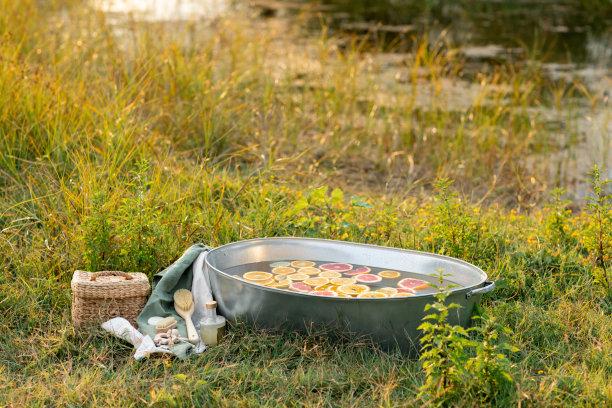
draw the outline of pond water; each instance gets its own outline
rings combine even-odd
[[[412,38],[426,34],[429,41],[438,41],[443,37],[445,42],[462,53],[465,63],[466,78],[497,65],[516,65],[518,70],[528,62],[537,64],[549,81],[570,83],[577,81],[588,90],[592,99],[576,102],[573,109],[572,148],[550,153],[550,173],[562,173],[563,184],[571,193],[573,199],[587,196],[587,186],[584,180],[586,173],[594,163],[607,170],[606,178],[612,178],[612,115],[608,100],[612,91],[612,4],[607,1],[561,0],[459,0],[453,1],[431,0],[322,0],[315,5],[303,0],[295,2],[264,0],[241,1],[219,0],[92,0],[94,7],[115,16],[128,15],[133,19],[145,21],[170,21],[212,19],[233,8],[246,6],[260,11],[262,18],[297,15],[298,11],[308,8],[313,14],[313,29],[319,28],[321,19],[337,33],[345,33],[395,45],[388,58],[410,49]],[[448,110],[461,110],[474,99],[469,86],[449,84],[445,92],[450,94]],[[549,117],[552,131],[566,132],[564,115],[550,107],[543,106],[534,108],[540,116]],[[596,99],[601,102],[594,108],[591,102]],[[391,69],[397,66],[390,62]]]

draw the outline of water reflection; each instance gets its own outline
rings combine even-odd
[[[106,13],[121,14],[130,14],[134,19],[142,21],[173,21],[188,20],[202,18],[212,18],[228,10],[228,2],[223,0],[92,0],[93,7]]]

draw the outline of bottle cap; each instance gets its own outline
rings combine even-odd
[[[207,301],[205,305],[207,309],[213,309],[217,307],[217,302],[215,301]]]

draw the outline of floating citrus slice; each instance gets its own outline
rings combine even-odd
[[[309,276],[305,274],[294,273],[296,274],[291,274],[286,276],[287,278],[292,280],[293,281],[301,281],[309,278]]]
[[[352,269],[352,265],[344,263],[330,263],[328,264],[320,265],[319,268],[327,271],[344,272],[349,271]]]
[[[397,288],[385,287],[377,290],[377,292],[384,293],[388,295],[392,295],[398,293],[398,289]]]
[[[388,297],[388,295],[380,292],[362,292],[364,293],[360,293],[357,297],[362,298],[384,298]]]
[[[342,274],[338,272],[332,271],[324,271],[320,273],[317,275],[321,277],[332,278],[338,278],[342,276]]]
[[[331,291],[312,291],[314,292],[310,292],[310,294],[317,295],[325,296],[336,297],[338,296],[338,293]]]
[[[429,287],[429,283],[423,280],[411,278],[405,278],[398,282],[398,286],[404,288],[416,290],[421,290],[426,288]]]
[[[294,273],[297,271],[294,268],[290,267],[276,267],[272,269],[272,272],[276,274],[284,275]]]
[[[256,282],[265,281],[270,279],[274,277],[272,274],[268,272],[258,271],[251,271],[244,274],[243,273],[243,278],[250,281]]]
[[[369,291],[369,287],[365,285],[353,284],[349,285],[343,285],[338,287],[338,293],[342,293],[348,295],[357,295],[361,293]]]
[[[360,282],[367,283],[373,283],[381,281],[383,279],[379,276],[370,274],[362,274],[356,276],[355,279]]]
[[[345,278],[339,277],[337,278],[332,278],[331,281],[332,284],[340,286],[344,285],[348,285],[356,283],[356,279],[352,278]]]
[[[329,283],[327,284],[326,284],[315,287],[315,290],[320,291],[332,291],[337,292],[338,287],[337,285],[333,285]]]
[[[324,277],[310,277],[304,280],[304,284],[310,285],[314,287],[325,285],[329,283],[329,279]]]
[[[286,267],[290,266],[290,263],[288,262],[283,261],[280,261],[272,263],[270,265],[271,268],[282,267]]]
[[[264,286],[268,286],[275,282],[274,278],[272,278],[265,281],[252,281],[252,283],[259,284]]]
[[[343,297],[347,298],[346,297],[350,298],[353,297],[353,296],[338,292],[336,292],[338,296],[339,297]]]
[[[397,293],[404,293],[409,294],[413,294],[416,292],[412,289],[408,288],[397,288]]]
[[[313,267],[303,267],[297,270],[298,273],[301,273],[309,275],[315,275],[321,272],[321,270],[317,268]]]
[[[364,266],[357,269],[346,272],[344,274],[353,276],[351,275],[367,274],[371,272],[371,268],[367,267],[368,266]]]
[[[242,279],[242,277],[238,275],[233,275],[233,277],[240,279]]]
[[[405,297],[414,296],[414,294],[410,293],[396,293],[389,296],[392,297]]]
[[[299,292],[304,293],[308,293],[312,291],[312,287],[311,287],[307,285],[302,282],[294,282],[289,285],[289,289]]]
[[[397,278],[401,276],[401,273],[396,271],[389,270],[386,270],[379,272],[377,275],[383,278]]]
[[[296,260],[296,261],[291,262],[291,266],[297,268],[311,267],[315,266],[315,262],[309,261]]]
[[[289,279],[285,279],[269,284],[268,286],[276,288],[280,288],[287,287],[293,282]]]

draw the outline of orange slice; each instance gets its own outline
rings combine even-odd
[[[337,278],[332,278],[331,281],[332,284],[340,286],[345,285],[350,285],[356,283],[356,280],[353,278],[343,278],[339,277]]]
[[[385,287],[377,290],[376,292],[378,292],[386,294],[390,296],[391,295],[398,293],[398,289],[397,288]]]
[[[273,280],[275,279],[273,278],[270,279],[265,281],[253,282],[254,283],[259,284],[265,286],[269,286],[277,281]]]
[[[317,275],[321,277],[332,278],[338,278],[342,276],[342,274],[338,272],[332,271],[325,271],[320,273]]]
[[[317,287],[328,284],[329,283],[329,279],[324,277],[309,277],[311,278],[304,279],[304,283],[311,286],[316,287]]]
[[[362,292],[364,293],[360,293],[357,297],[362,298],[384,298],[389,297],[387,294],[379,292]]]
[[[272,272],[276,274],[284,275],[294,273],[297,271],[294,268],[290,267],[276,267],[272,269]]]
[[[299,268],[297,272],[300,273],[311,275],[315,275],[320,273],[321,271],[320,269],[313,267],[301,267],[303,268]]]
[[[338,293],[342,293],[348,295],[357,295],[361,293],[369,291],[369,287],[365,285],[353,284],[349,284],[351,285],[343,285],[338,287]]]
[[[309,278],[309,276],[305,274],[294,273],[286,276],[287,278],[292,280],[293,281],[302,281]]]
[[[403,292],[405,293],[396,293],[389,296],[391,297],[404,297],[415,296],[411,293]]]
[[[243,273],[243,278],[249,281],[255,282],[259,282],[268,280],[274,277],[273,276],[272,274],[268,272],[258,271],[251,271],[244,274]]]
[[[309,261],[298,260],[291,262],[291,266],[297,268],[313,267],[315,264],[315,262]]]
[[[280,288],[287,287],[293,282],[289,279],[285,279],[269,284],[268,286],[276,288]]]
[[[401,276],[401,273],[396,271],[389,270],[386,270],[379,272],[377,275],[383,278],[397,278]]]
[[[312,291],[314,292],[310,292],[310,294],[315,295],[327,296],[332,297],[337,297],[338,295],[338,293],[331,291]]]

